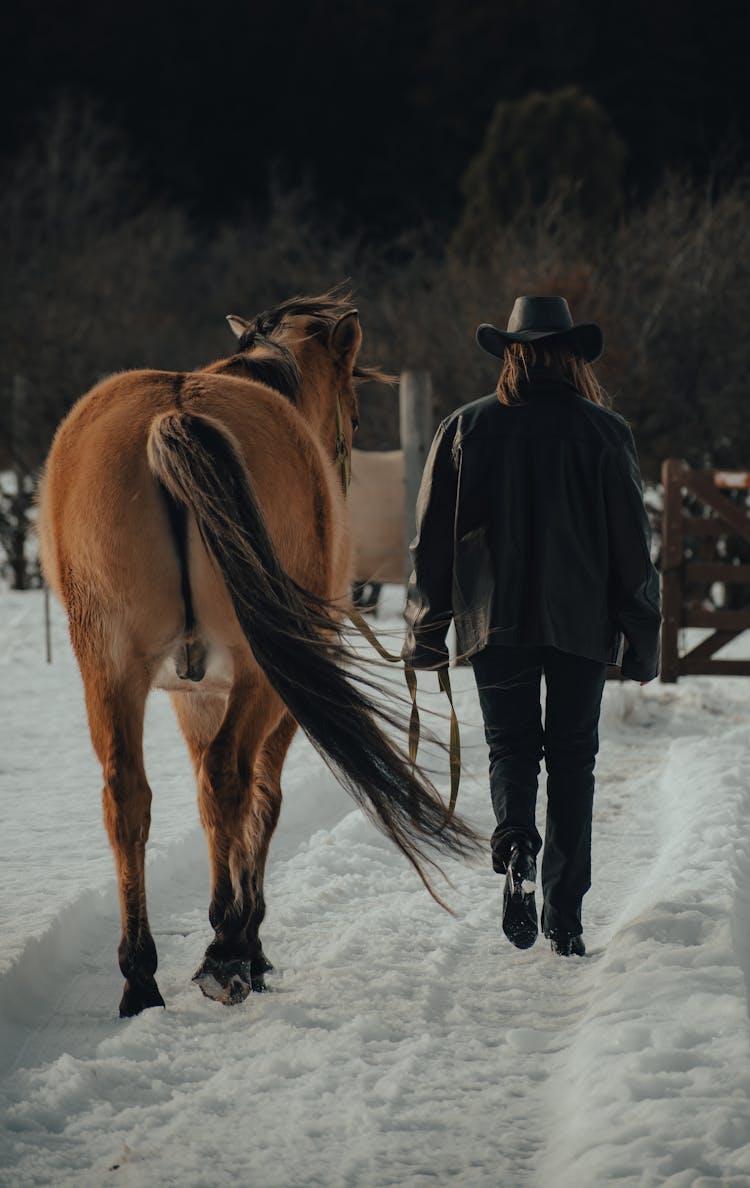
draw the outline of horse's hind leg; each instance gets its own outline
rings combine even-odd
[[[263,989],[262,975],[266,966],[257,936],[256,906],[259,821],[265,819],[264,832],[271,832],[278,812],[265,810],[256,796],[254,769],[262,744],[279,723],[284,707],[265,679],[239,682],[231,693],[220,729],[201,755],[199,767],[199,800],[201,817],[208,839],[211,866],[212,888],[209,918],[216,934],[194,979],[206,995],[230,1005],[244,1000],[251,991]]]
[[[273,968],[263,952],[258,932],[265,916],[264,876],[269,846],[278,821],[282,802],[281,773],[286,755],[297,728],[297,722],[286,712],[280,723],[265,741],[256,763],[251,805],[255,859],[254,869],[249,879],[253,905],[246,931],[247,940],[254,954],[253,965],[256,972],[253,977],[253,989],[264,989],[263,974]]]
[[[150,825],[151,791],[147,782],[143,763],[142,742],[144,707],[149,685],[135,666],[130,672],[115,675],[104,671],[100,657],[88,659],[79,655],[92,741],[103,768],[104,778],[103,803],[105,824],[115,856],[120,898],[122,933],[118,951],[120,969],[126,981],[120,1007],[120,1016],[133,1016],[148,1007],[165,1005],[154,978],[157,965],[157,953],[147,918],[145,880],[145,851]]]

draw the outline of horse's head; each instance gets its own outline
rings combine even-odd
[[[348,298],[338,296],[333,292],[317,297],[295,297],[257,316],[251,323],[232,315],[228,321],[240,340],[240,350],[249,352],[253,361],[261,353],[271,351],[296,366],[299,379],[296,392],[286,392],[323,440],[331,435],[340,452],[342,438],[347,455],[351,450],[352,436],[358,424],[357,382],[378,377],[378,373],[357,366],[357,355],[363,338],[357,311]]]

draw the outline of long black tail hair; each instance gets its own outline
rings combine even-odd
[[[447,809],[430,780],[403,755],[385,733],[381,723],[400,727],[398,712],[372,697],[373,682],[354,677],[350,667],[352,656],[344,641],[336,609],[294,583],[281,565],[268,532],[250,475],[235,438],[220,422],[208,416],[176,410],[157,417],[150,430],[147,450],[150,467],[170,498],[193,513],[204,543],[215,559],[232,600],[237,619],[260,667],[287,707],[347,791],[412,863],[432,895],[441,903],[425,872],[423,862],[437,868],[434,853],[451,853],[465,857],[478,852],[479,842],[471,828],[458,817],[449,818]]]

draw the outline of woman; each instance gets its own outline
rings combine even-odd
[[[595,323],[575,325],[563,297],[522,297],[516,300],[506,332],[484,323],[477,330],[478,345],[504,362],[496,393],[458,409],[440,425],[428,457],[417,504],[417,534],[412,546],[413,573],[407,594],[405,664],[415,668],[437,668],[449,662],[444,636],[453,617],[460,649],[473,663],[489,748],[491,797],[497,823],[492,840],[493,869],[504,875],[503,930],[516,947],[529,948],[537,938],[536,857],[543,843],[534,821],[541,756],[547,765],[547,814],[542,872],[542,930],[560,956],[583,955],[581,904],[590,883],[591,826],[599,714],[607,664],[621,665],[622,676],[645,683],[656,676],[660,619],[658,577],[649,557],[649,532],[634,441],[625,420],[606,406],[591,365],[603,353],[603,333]],[[546,686],[545,723],[541,719],[540,682],[544,673]]]

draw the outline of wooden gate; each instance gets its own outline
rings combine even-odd
[[[674,684],[682,674],[750,675],[750,660],[714,660],[717,651],[750,627],[750,607],[739,610],[715,610],[691,605],[688,598],[689,587],[698,584],[750,584],[750,564],[733,564],[716,558],[719,541],[729,536],[739,537],[750,543],[750,515],[726,496],[722,491],[750,487],[750,473],[692,469],[681,459],[666,459],[662,468],[664,499],[662,538],[662,586],[663,620],[661,650],[661,681]],[[713,633],[685,655],[679,655],[679,632],[682,627],[712,628]],[[683,492],[689,492],[702,506],[704,514],[692,515],[683,505]],[[700,542],[691,549],[700,559],[686,557],[686,542]]]

